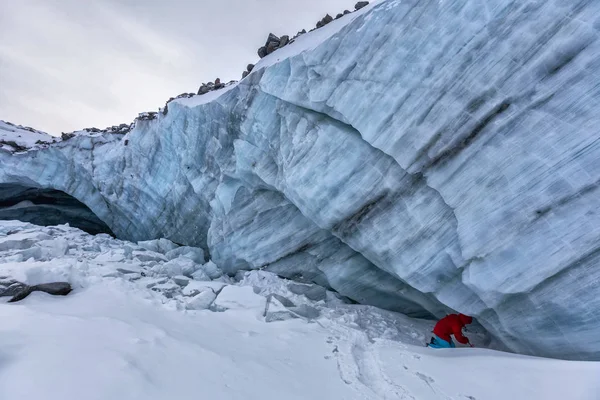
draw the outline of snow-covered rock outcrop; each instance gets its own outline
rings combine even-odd
[[[27,151],[28,149],[37,148],[56,142],[57,139],[46,133],[27,127],[12,124],[12,123],[0,120],[0,150],[12,152]]]
[[[171,101],[167,114],[152,120],[140,120],[123,139],[106,134],[79,136],[41,150],[17,154],[0,150],[0,183],[61,190],[87,205],[118,237],[136,241],[163,237],[177,243],[202,247],[226,273],[263,267],[280,275],[329,287],[359,302],[402,311],[414,316],[443,315],[449,308],[473,315],[496,337],[514,351],[567,358],[600,359],[600,280],[599,255],[600,109],[597,76],[600,71],[600,3],[589,1],[479,1],[437,2],[387,0],[345,16],[262,59],[241,83],[205,95]]]

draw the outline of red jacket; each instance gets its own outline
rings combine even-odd
[[[462,328],[466,325],[472,323],[472,317],[461,314],[450,314],[438,321],[433,330],[433,333],[441,339],[442,339],[450,343],[452,334],[455,338],[459,343],[465,344],[469,344],[469,339],[462,335]]]

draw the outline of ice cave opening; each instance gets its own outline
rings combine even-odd
[[[6,184],[0,184],[0,220],[18,220],[44,226],[56,225],[68,223],[70,226],[78,228],[91,234],[97,234],[104,233],[115,236],[109,227],[84,204],[72,196],[62,191],[48,188],[37,188],[20,184]]]

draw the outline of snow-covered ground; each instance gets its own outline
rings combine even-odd
[[[521,356],[482,348],[447,350],[434,350],[423,347],[433,323],[366,306],[347,304],[332,293],[313,286],[296,284],[262,271],[241,274],[235,279],[224,276],[212,262],[205,262],[202,250],[177,246],[165,240],[136,244],[117,240],[105,235],[92,236],[68,226],[42,227],[14,221],[0,221],[0,282],[11,278],[31,285],[55,281],[69,281],[75,290],[65,298],[35,292],[21,302],[0,304],[0,399],[165,399],[188,398],[219,399],[480,399],[600,399],[600,363],[562,361]],[[484,335],[470,332],[477,347],[486,343]]]
[[[36,147],[36,145],[55,142],[57,139],[46,133],[31,128],[25,127],[0,120],[0,149],[4,149],[10,151],[19,151],[25,148],[31,148]]]

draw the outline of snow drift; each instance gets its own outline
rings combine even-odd
[[[404,312],[413,316],[439,316],[451,309],[475,316],[497,339],[516,352],[574,359],[600,359],[600,203],[597,196],[600,179],[599,91],[596,78],[600,69],[600,3],[591,1],[488,1],[484,7],[477,1],[434,2],[386,0],[335,21],[262,59],[241,83],[201,96],[175,100],[155,119],[140,119],[128,134],[89,133],[23,153],[0,148],[0,183],[63,191],[84,204],[119,237],[133,241],[163,237],[178,243],[202,247],[224,272],[264,268],[279,275],[331,288],[358,302]]]

